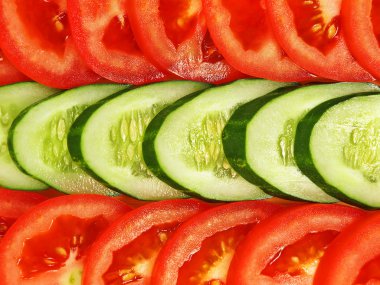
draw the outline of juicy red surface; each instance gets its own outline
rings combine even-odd
[[[16,220],[15,218],[0,217],[0,239],[4,236],[9,228]]]
[[[354,284],[366,284],[371,280],[376,280],[380,283],[380,256],[370,261],[361,269],[359,274]]]
[[[380,0],[372,0],[371,21],[372,19],[373,30],[379,44],[380,44]]]
[[[209,33],[210,32],[207,32],[203,40],[202,45],[203,62],[215,63],[220,61],[224,59],[224,57],[220,54],[213,41]]]
[[[75,254],[76,260],[80,259],[85,255],[88,248],[102,231],[109,225],[104,217],[99,216],[89,219],[83,219],[69,215],[64,215],[55,219],[52,223],[50,229],[46,232],[41,233],[30,238],[25,241],[21,256],[18,262],[18,265],[22,273],[23,278],[31,278],[47,271],[57,270],[64,266],[66,261],[69,259],[71,254]],[[58,249],[63,248],[67,254],[62,254]]]

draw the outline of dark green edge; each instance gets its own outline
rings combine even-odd
[[[310,140],[313,129],[325,112],[330,108],[340,103],[355,97],[374,95],[379,95],[379,92],[363,92],[361,93],[357,93],[329,100],[321,104],[309,111],[305,117],[301,120],[297,126],[294,148],[295,161],[300,170],[313,182],[318,186],[326,193],[331,196],[334,197],[343,202],[366,209],[378,209],[375,207],[369,206],[351,198],[335,187],[331,185],[322,177],[313,163],[313,160],[310,148]]]
[[[192,196],[203,197],[197,193],[194,192],[186,188],[179,184],[168,176],[161,167],[157,157],[154,143],[157,136],[161,127],[164,123],[167,117],[174,111],[188,102],[192,100],[209,88],[205,88],[207,89],[200,90],[181,98],[159,112],[148,125],[146,129],[142,144],[143,156],[145,162],[149,170],[158,178],[165,183],[174,188]]]
[[[45,189],[41,189],[41,191],[44,190],[48,189],[50,187],[55,187],[45,182],[31,174],[26,171],[19,162],[15,154],[14,148],[13,145],[13,140],[15,128],[17,127],[18,122],[22,120],[25,115],[33,108],[41,103],[42,103],[52,98],[58,97],[68,91],[69,91],[73,90],[71,89],[67,90],[63,90],[53,94],[45,98],[30,105],[22,111],[19,114],[14,120],[11,125],[8,134],[8,141],[7,139],[9,152],[12,159],[15,163],[19,170],[26,174],[27,175],[49,186]],[[109,83],[111,84],[104,83],[100,83],[98,84],[91,84],[91,86],[96,85],[118,85],[115,83]],[[77,89],[81,88],[85,88],[90,85],[84,85],[86,86],[77,87]],[[69,194],[71,193],[66,193],[57,189],[58,191],[63,193],[65,194]]]
[[[287,86],[275,90],[263,96],[253,100],[241,106],[234,112],[224,128],[222,135],[223,148],[228,161],[235,171],[236,171],[247,181],[261,188],[266,193],[275,197],[299,201],[306,201],[304,200],[284,193],[269,183],[256,173],[253,170],[249,165],[246,154],[246,133],[248,124],[252,119],[261,109],[265,105],[271,101],[292,91],[298,88],[297,86]]]

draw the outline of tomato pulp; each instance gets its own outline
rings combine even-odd
[[[0,49],[0,86],[14,83],[18,82],[27,81],[28,79],[27,77],[15,68],[3,54]]]

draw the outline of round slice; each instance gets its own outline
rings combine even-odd
[[[178,197],[186,197],[183,193],[168,186],[153,175],[147,168],[142,156],[142,142],[146,127],[156,114],[167,105],[191,93],[205,89],[209,85],[188,81],[173,81],[152,84],[117,94],[98,103],[84,111],[74,124],[69,135],[69,150],[74,160],[78,162],[101,181],[110,186],[137,198],[147,200],[158,200]]]
[[[318,106],[312,110],[302,119],[297,128],[295,142],[295,159],[298,166],[311,180],[329,194],[345,202],[364,207],[380,208],[380,146],[380,95],[377,91],[374,95],[358,94],[330,100]]]
[[[305,115],[308,111],[325,101],[357,92],[380,91],[377,85],[361,83],[338,83],[332,84],[314,85],[296,89],[292,91],[288,88],[282,91],[272,93],[252,101],[238,108],[234,113],[223,131],[223,146],[228,160],[233,168],[249,181],[262,187],[267,193],[278,197],[328,203],[336,200],[328,195],[316,185],[306,176],[301,173],[294,160],[294,143],[297,124]]]
[[[261,284],[302,285],[312,285],[315,272],[320,261],[328,247],[338,234],[353,222],[363,218],[366,213],[361,210],[351,207],[339,205],[305,205],[291,208],[270,217],[252,229],[241,244],[232,260],[226,284],[241,285]]]
[[[27,81],[29,80],[26,76],[15,68],[4,55],[0,49],[0,86],[14,83],[18,82]]]
[[[219,51],[228,62],[236,69],[246,74],[256,77],[282,81],[309,81],[316,78],[295,64],[284,52],[275,39],[267,17],[266,7],[261,0],[203,0],[203,5],[208,8],[204,10],[207,21],[207,25],[214,42]]]
[[[74,284],[81,284],[83,263],[89,249],[97,237],[116,219],[120,217],[128,211],[129,207],[124,203],[109,197],[98,195],[71,195],[51,199],[35,207],[16,221],[0,243],[0,276],[2,276],[2,284],[36,285],[47,284],[51,285]]]
[[[0,185],[10,189],[36,190],[47,189],[47,185],[31,177],[20,170],[10,156],[7,142],[9,129],[13,121],[23,109],[36,102],[46,98],[54,93],[59,91],[33,82],[24,82],[0,87]]]
[[[238,202],[217,207],[206,211],[195,216],[178,228],[160,252],[155,264],[152,277],[151,284],[160,285],[174,284],[179,285],[220,284],[225,284],[230,263],[236,248],[251,228],[265,219],[281,208],[280,206],[262,201],[251,201],[247,202]]]
[[[84,272],[83,285],[93,285],[134,284],[153,284],[150,279],[155,261],[161,249],[167,241],[174,233],[178,226],[193,216],[201,212],[211,206],[196,200],[167,200],[146,205],[130,212],[114,223],[111,226],[108,230],[104,232],[94,244],[89,253]],[[99,252],[104,253],[99,257]]]
[[[292,0],[265,0],[272,29],[275,35],[277,40],[290,58],[301,67],[312,73],[325,78],[341,81],[372,81],[375,79],[357,63],[348,50],[341,27],[341,12],[342,0],[312,0],[308,1]]]
[[[127,2],[129,20],[137,42],[145,54],[153,61],[163,68],[185,79],[214,83],[228,82],[238,78],[244,77],[243,75],[230,66],[216,48],[207,30],[205,17],[202,5],[202,0],[179,1],[175,0],[131,0]]]
[[[114,195],[115,192],[106,187],[85,173],[77,164],[73,162],[70,156],[67,145],[67,135],[70,127],[74,121],[85,108],[94,103],[118,91],[125,89],[126,85],[108,84],[103,84],[99,85],[90,85],[66,91],[49,98],[27,108],[16,118],[11,127],[9,134],[9,143],[10,153],[21,169],[30,175],[42,181],[56,189],[68,193],[97,193],[101,194]]]
[[[20,216],[28,211],[33,207],[47,199],[47,197],[41,195],[36,193],[30,192],[10,190],[8,189],[0,188],[0,240],[2,239],[8,230],[11,226],[18,218]]]
[[[238,106],[283,86],[287,84],[257,79],[246,79],[237,81],[228,85],[212,88],[197,95],[186,97],[165,109],[157,115],[148,127],[144,138],[143,149],[144,159],[151,171],[158,177],[174,187],[210,199],[231,201],[236,200],[268,198],[259,188],[243,179],[232,169],[224,155],[221,138],[222,131],[231,114]]]
[[[134,84],[142,84],[157,81],[161,81],[169,77],[159,70],[147,59],[139,48],[135,40],[134,35],[129,24],[128,11],[123,0],[100,1],[86,0],[67,0],[68,14],[70,25],[74,40],[79,49],[81,55],[88,65],[97,73],[106,78],[115,82]]]

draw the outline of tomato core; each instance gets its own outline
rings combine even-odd
[[[339,15],[327,15],[327,12],[322,9],[321,0],[288,0],[289,5],[294,15],[294,19],[298,34],[306,43],[316,48],[326,55],[334,46],[337,40],[340,30]]]
[[[102,231],[109,225],[105,217],[99,216],[89,219],[83,219],[69,215],[65,215],[57,218],[53,221],[49,230],[26,240],[23,247],[21,256],[18,262],[18,265],[22,273],[22,277],[26,279],[36,277],[41,273],[59,269],[64,266],[69,260],[74,261],[79,261],[85,255],[88,248]]]
[[[131,242],[113,253],[113,260],[111,265],[107,271],[103,276],[104,284],[109,285],[119,285],[130,284],[141,281],[146,275],[150,276],[155,261],[160,250],[178,226],[178,224],[173,225],[169,225],[154,227],[140,235],[140,236]]]
[[[229,11],[231,16],[230,27],[236,38],[239,39],[245,50],[259,50],[265,42],[265,40],[269,34],[267,19],[265,12],[265,7],[262,0],[241,0],[237,1],[233,0],[222,0],[223,6]]]
[[[359,275],[354,283],[355,285],[368,284],[380,284],[380,256],[366,263],[360,271]],[[375,280],[379,283],[370,283],[375,281]]]
[[[38,39],[42,48],[45,49],[49,49],[54,51],[58,54],[63,54],[65,49],[65,42],[70,34],[70,30],[66,12],[61,9],[58,4],[53,1],[45,0],[16,0],[17,10],[25,26],[25,31],[29,33],[32,39]]]
[[[4,236],[10,227],[16,220],[16,219],[4,217],[0,217],[0,239]]]
[[[295,243],[287,246],[277,253],[270,263],[266,267],[262,272],[263,275],[274,277],[286,274],[291,276],[306,275],[313,276],[315,272],[320,260],[328,246],[335,238],[339,232],[335,231],[323,231],[325,232],[310,233]]]
[[[172,41],[176,48],[185,40],[191,36],[195,29],[198,21],[198,17],[201,11],[202,6],[199,0],[186,1],[170,0],[160,0],[160,7],[159,5],[160,16],[164,23],[167,36]]]
[[[201,284],[210,285],[225,285],[228,269],[236,248],[246,235],[253,225],[239,225],[241,226],[234,227],[224,231],[219,232],[212,236],[205,239],[202,243],[201,248],[199,251],[192,255],[190,259],[186,261],[179,271],[177,285],[197,285]]]
[[[107,48],[117,50],[123,52],[140,54],[141,52],[135,40],[135,38],[130,26],[130,24],[127,15],[120,15],[113,18],[107,27],[103,36],[103,42]]]
[[[380,0],[372,0],[372,4],[371,17],[373,28],[374,33],[379,45],[380,45]]]

